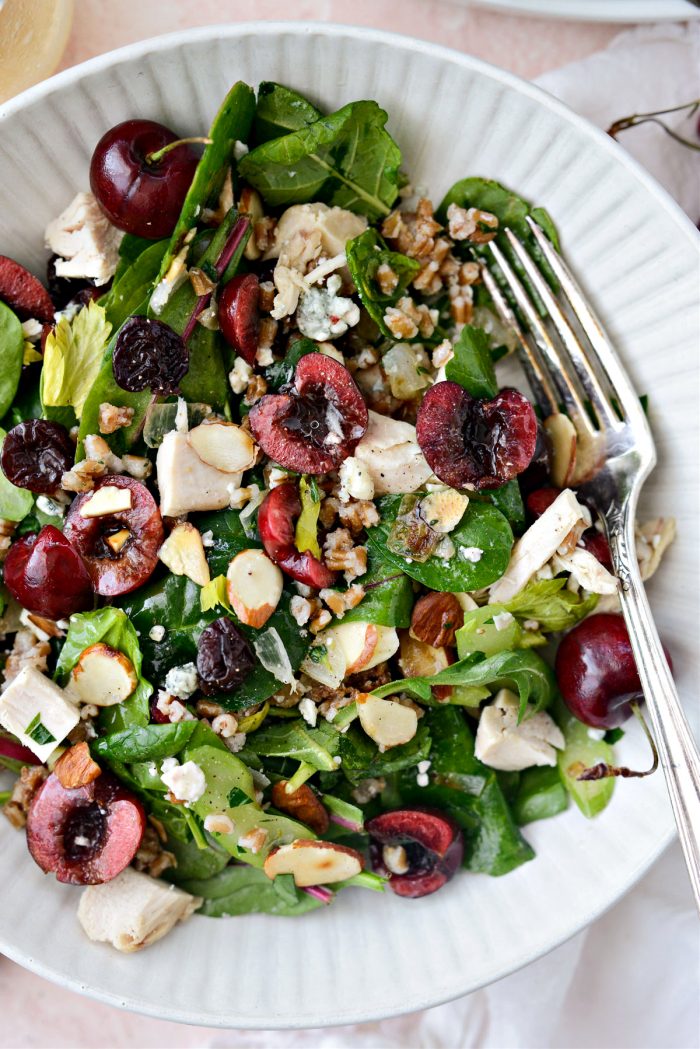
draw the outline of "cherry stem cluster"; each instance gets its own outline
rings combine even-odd
[[[624,766],[620,767],[601,762],[581,772],[576,778],[580,781],[592,781],[610,777],[641,778],[651,775],[657,770],[659,763],[658,751],[650,730],[642,713],[637,703],[632,703],[631,707],[635,716],[640,723],[651,748],[653,757],[652,764],[649,769],[643,771],[630,769]]]
[[[667,109],[647,113],[635,114],[616,120],[608,129],[607,134],[614,138],[622,131],[647,123],[653,123],[660,127],[675,141],[693,150],[700,151],[700,141],[693,141],[681,135],[659,118],[674,113],[686,111],[688,119],[694,116],[700,107],[700,98],[688,103]]]

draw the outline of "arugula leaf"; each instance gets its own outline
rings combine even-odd
[[[256,732],[254,746],[255,752],[264,757],[290,757],[311,765],[316,769],[324,771],[333,771],[337,768],[332,758],[337,751],[340,735],[332,729],[330,733],[306,727],[301,718],[262,728]]]
[[[432,687],[443,685],[485,685],[494,690],[505,687],[517,692],[520,697],[520,719],[524,716],[528,704],[532,705],[532,714],[549,706],[556,693],[556,682],[552,670],[542,658],[530,650],[500,652],[478,662],[473,655],[459,661],[430,677],[413,677],[390,682],[375,689],[372,694],[381,698],[399,692],[411,693],[424,703],[432,704]]]
[[[255,98],[253,90],[243,82],[239,81],[232,86],[214,119],[208,135],[210,141],[200,159],[177,222],[161,264],[159,279],[163,276],[181,247],[185,236],[195,226],[203,208],[216,205],[227,174],[234,159],[235,141],[247,142],[255,111]]]
[[[471,501],[459,525],[449,534],[458,552],[448,561],[432,555],[426,562],[411,562],[387,549],[388,537],[400,508],[402,496],[385,496],[378,501],[381,522],[368,530],[368,546],[388,564],[433,590],[455,592],[470,592],[488,586],[504,573],[509,562],[514,538],[508,522],[500,511],[490,504]],[[477,547],[483,551],[481,559],[475,564],[459,556],[459,547]]]
[[[483,399],[492,399],[499,391],[490,351],[490,338],[484,330],[470,325],[465,325],[453,347],[454,355],[448,362],[445,370],[446,378],[463,386],[473,397]]]
[[[177,755],[189,742],[196,725],[196,721],[184,721],[179,723],[136,726],[120,731],[111,733],[92,742],[91,749],[94,756],[113,759],[123,762],[151,762]]]
[[[410,626],[411,613],[415,597],[410,579],[387,562],[372,548],[369,552],[369,566],[367,572],[355,582],[365,588],[365,595],[360,604],[344,613],[343,622],[361,621],[389,627],[406,628]]]
[[[393,747],[382,754],[361,728],[354,724],[339,739],[340,769],[353,786],[363,779],[387,776],[402,769],[415,766],[418,762],[427,758],[431,751],[431,735],[423,718],[419,723],[416,735],[407,743]]]
[[[99,373],[111,330],[104,309],[91,300],[87,307],[83,307],[70,322],[63,316],[46,340],[41,378],[41,389],[42,403],[49,407],[71,406],[79,419],[90,390]]]
[[[321,201],[349,209],[374,219],[387,215],[398,194],[401,151],[385,129],[387,114],[374,101],[358,101],[291,133],[264,143],[243,157],[239,164],[240,175],[259,191],[269,206],[283,206],[310,201]]]
[[[520,620],[536,620],[541,630],[548,632],[557,632],[566,630],[572,627],[592,611],[598,603],[598,595],[574,593],[566,588],[566,579],[562,577],[549,580],[533,580],[504,607]]]
[[[257,145],[298,130],[322,117],[322,113],[296,91],[275,82],[262,81],[259,86],[256,112],[254,123],[254,140]]]
[[[22,521],[30,512],[34,504],[34,498],[31,492],[13,485],[7,478],[0,468],[0,518],[17,522]],[[6,436],[6,431],[0,428],[0,448]]]
[[[394,336],[384,321],[384,314],[388,306],[394,305],[406,291],[411,281],[420,270],[420,262],[397,252],[391,251],[377,231],[369,228],[346,245],[347,265],[363,306],[378,326],[384,337],[394,339]],[[377,280],[377,270],[382,265],[387,265],[392,269],[398,279],[396,287],[389,293],[383,292]]]
[[[22,371],[24,348],[24,337],[20,320],[14,312],[5,304],[0,301],[0,419],[11,405],[17,391]]]
[[[212,917],[261,913],[287,917],[301,915],[323,906],[323,902],[295,887],[293,899],[291,894],[284,896],[274,888],[278,879],[272,881],[260,870],[247,866],[233,865],[206,879],[190,879],[182,882],[180,887],[193,895],[204,898],[204,903],[197,913]]]

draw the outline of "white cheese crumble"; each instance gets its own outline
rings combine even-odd
[[[208,548],[213,547],[215,543],[214,535],[212,530],[208,530],[201,534],[201,540],[203,547]]]
[[[237,733],[232,736],[224,739],[224,742],[229,750],[233,753],[238,753],[246,746],[246,733]]]
[[[314,340],[324,342],[342,335],[351,327],[357,324],[360,318],[360,309],[353,299],[337,295],[342,283],[341,277],[337,274],[332,274],[324,288],[311,287],[301,294],[296,315],[297,325],[303,335]]]
[[[342,462],[339,472],[340,485],[339,496],[341,503],[348,503],[350,499],[365,500],[372,500],[374,496],[374,483],[370,470],[363,461],[353,456],[349,456]]]
[[[177,697],[181,699],[187,699],[196,691],[198,684],[196,667],[194,663],[188,663],[181,666],[174,667],[167,673],[164,685],[164,690],[169,694]]]
[[[509,612],[505,611],[505,612],[495,614],[493,617],[493,623],[497,632],[505,630],[513,623],[514,619],[513,615]]]
[[[44,495],[39,495],[36,500],[36,508],[41,512],[48,516],[63,517],[66,511],[67,507]]]
[[[470,563],[478,563],[482,558],[484,551],[478,547],[471,547],[461,546],[459,549],[459,556]]]
[[[606,729],[589,728],[587,732],[588,737],[592,740],[597,741],[602,741],[605,737],[606,733]]]
[[[312,727],[316,727],[318,712],[317,707],[313,700],[305,696],[300,702],[298,706],[298,710],[305,722]]]
[[[235,361],[232,369],[229,373],[228,377],[231,388],[234,393],[239,395],[244,393],[253,375],[253,368],[241,357],[237,357]]]
[[[161,780],[169,789],[178,801],[188,806],[202,797],[206,789],[206,778],[201,767],[191,760],[181,765],[177,763],[176,759],[165,759],[161,771]],[[175,761],[175,765],[170,765],[169,761]],[[165,768],[167,762],[169,767]]]
[[[149,639],[155,642],[159,642],[163,640],[166,632],[164,626],[157,624],[150,629],[149,634]]]

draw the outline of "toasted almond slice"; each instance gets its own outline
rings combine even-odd
[[[107,545],[111,548],[113,552],[118,554],[122,549],[130,537],[131,533],[128,529],[122,529],[117,532],[105,538]]]
[[[367,694],[361,694],[356,700],[360,723],[365,732],[379,746],[385,749],[406,743],[416,735],[418,720],[416,711],[412,708],[391,700],[383,699]]]
[[[62,786],[67,789],[75,789],[86,785],[95,780],[101,773],[101,768],[91,757],[87,742],[80,742],[66,750],[57,761],[53,769]]]
[[[282,595],[283,585],[282,572],[267,556],[261,549],[249,549],[241,552],[230,562],[227,574],[227,594],[232,607],[241,622],[255,628],[261,628],[274,612]]]
[[[577,440],[577,433],[570,419],[562,413],[557,413],[548,417],[544,422],[544,428],[550,438],[552,451],[551,477],[554,485],[559,488],[565,488],[570,485],[576,466]]]
[[[399,642],[395,629],[359,621],[358,622],[342,623],[326,631],[323,637],[331,637],[334,643],[339,646],[345,656],[346,674],[352,674],[370,668],[387,659],[397,650]]]
[[[81,506],[79,512],[82,518],[93,518],[110,515],[131,509],[132,497],[130,489],[118,487],[114,485],[103,485],[94,492]]]
[[[109,645],[100,642],[90,646],[84,650],[72,671],[68,691],[83,702],[102,707],[112,706],[128,698],[136,688],[138,681],[134,666],[125,655]]]
[[[159,550],[158,555],[161,561],[176,575],[185,575],[200,586],[206,586],[210,581],[210,572],[205,553],[201,535],[197,528],[188,522],[184,522],[175,526]]]
[[[305,887],[342,881],[357,875],[362,871],[364,864],[362,857],[356,850],[330,842],[313,840],[298,839],[290,844],[281,846],[271,851],[265,861],[263,868],[266,875],[271,879],[282,874],[292,874],[298,887]]]
[[[248,215],[251,221],[251,226],[254,228],[256,222],[260,221],[264,216],[263,204],[259,193],[250,187],[244,187],[241,191],[238,207],[240,213]],[[245,259],[256,260],[262,256],[262,251],[258,247],[253,233],[250,237],[244,250]]]
[[[428,494],[421,500],[419,508],[420,515],[433,530],[441,534],[448,534],[456,528],[465,512],[469,502],[468,495],[451,488],[445,488]]]
[[[189,431],[187,438],[188,442],[203,462],[225,473],[239,473],[251,467],[255,463],[256,447],[250,434],[238,425],[223,421],[217,421],[209,423],[203,423]]]

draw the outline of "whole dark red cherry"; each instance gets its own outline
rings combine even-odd
[[[169,236],[175,227],[198,163],[198,157],[188,145],[177,146],[155,161],[148,158],[167,145],[178,140],[178,136],[162,124],[148,120],[129,120],[115,126],[103,135],[95,148],[90,165],[90,183],[93,194],[109,219],[117,228],[142,237],[156,239]]]
[[[64,535],[78,550],[86,566],[95,592],[107,598],[127,593],[142,585],[150,577],[158,562],[158,551],[165,537],[161,515],[153,497],[144,485],[132,478],[121,475],[106,475],[97,482],[93,491],[84,493],[76,498],[69,509],[64,528]],[[83,517],[81,510],[94,493],[104,486],[129,489],[131,496],[130,508],[100,517]],[[116,549],[107,541],[117,534],[120,540]],[[125,531],[129,533],[127,537],[122,536]]]
[[[256,440],[266,454],[279,465],[296,472],[317,475],[338,468],[344,459],[351,455],[367,429],[368,415],[366,404],[351,374],[344,366],[325,354],[314,352],[302,356],[296,367],[293,382],[279,393],[265,395],[254,405],[249,414],[251,429]]]
[[[233,277],[225,286],[219,297],[218,312],[219,325],[224,338],[244,359],[251,366],[255,364],[259,335],[259,280],[255,274],[241,274]]]
[[[141,842],[146,822],[145,812],[140,801],[110,774],[104,772],[84,787],[71,789],[63,787],[56,775],[52,773],[42,785],[32,801],[27,820],[27,844],[33,859],[47,873],[54,872],[59,882],[82,885],[103,883],[114,878],[130,864]]]
[[[558,648],[555,667],[559,689],[568,708],[583,723],[596,728],[611,729],[623,723],[631,714],[630,702],[642,699],[642,689],[627,628],[621,615],[610,613],[597,613],[586,618],[565,636]]]
[[[247,640],[230,619],[222,617],[205,628],[199,638],[196,663],[199,686],[206,695],[212,696],[223,692],[232,691],[240,687],[253,670],[256,663],[255,655]]]
[[[515,389],[503,389],[490,401],[473,398],[459,383],[444,381],[437,383],[426,392],[418,412],[416,423],[417,441],[429,465],[440,480],[454,488],[490,489],[499,487],[525,470],[534,455],[537,437],[537,420],[531,403]]]
[[[59,423],[41,419],[31,419],[20,423],[7,433],[2,446],[1,463],[4,474],[11,483],[36,494],[55,495],[60,487],[63,474],[72,468],[75,454],[75,447],[66,428]]]
[[[27,535],[13,543],[7,555],[4,566],[4,581],[14,598],[28,611],[52,620],[66,618],[74,613],[91,609],[95,600],[89,575],[81,558],[68,539],[54,526],[48,525],[43,527],[40,533]]]
[[[451,818],[440,812],[420,809],[401,809],[383,813],[367,822],[366,829],[370,836],[370,856],[373,868],[376,872],[389,877],[389,887],[398,895],[409,898],[419,898],[435,892],[451,879],[461,864],[464,850],[463,834]]]
[[[300,552],[295,546],[295,524],[301,513],[302,505],[296,485],[292,482],[286,482],[271,490],[264,499],[258,512],[258,529],[266,552],[285,574],[303,584],[319,589],[333,586],[338,574],[332,571],[309,551]]]

